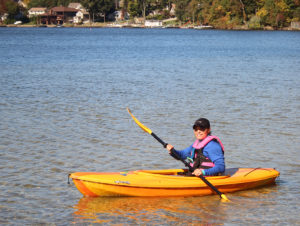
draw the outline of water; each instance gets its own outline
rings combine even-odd
[[[79,29],[57,28],[0,28],[0,151],[0,224],[55,224],[59,225],[100,223],[109,225],[118,224],[166,225],[201,224],[270,225],[299,224],[300,132],[300,32],[239,31],[155,29]],[[72,184],[67,184],[67,173],[82,171],[119,171],[145,169],[180,168],[182,163],[173,160],[158,142],[139,128],[126,111],[126,107],[130,107],[135,116],[165,141],[171,143],[178,149],[183,149],[193,142],[192,124],[198,117],[207,117],[211,121],[213,133],[221,138],[225,146],[226,167],[270,167],[278,169],[281,175],[275,186],[227,194],[232,203],[222,203],[218,196],[166,198],[84,198]]]

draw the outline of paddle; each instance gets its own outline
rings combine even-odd
[[[158,142],[162,144],[165,149],[167,145],[163,140],[162,140],[154,133],[147,127],[140,122],[131,112],[129,108],[126,109],[136,123],[137,124],[146,132],[153,136]],[[214,191],[223,199],[227,201],[229,201],[229,199],[214,186],[202,175],[201,175],[198,177]],[[188,167],[191,172],[192,170],[192,169],[189,163],[181,159],[176,152],[175,152],[173,148],[171,151],[173,157],[180,160]]]

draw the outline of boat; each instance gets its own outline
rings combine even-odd
[[[70,174],[69,176],[73,181],[78,190],[85,196],[91,197],[116,196],[128,196],[151,197],[182,196],[202,196],[216,194],[200,178],[193,176],[185,176],[187,171],[186,169],[166,169],[164,170],[141,170],[125,172],[78,172]],[[255,188],[267,185],[274,184],[276,179],[280,174],[278,171],[272,168],[230,168],[225,171],[224,175],[218,176],[209,176],[204,177],[221,192],[226,193],[249,189]]]
[[[213,29],[213,26],[205,25],[200,25],[192,27],[195,29],[200,29],[198,30],[205,29]]]

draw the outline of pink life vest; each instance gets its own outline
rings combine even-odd
[[[201,149],[205,147],[211,140],[217,140],[217,141],[220,145],[222,149],[223,153],[224,151],[224,147],[222,143],[218,137],[216,136],[208,136],[201,141],[198,140],[198,138],[195,142],[194,141],[193,148],[197,149]]]
[[[221,147],[223,152],[224,152],[224,147],[222,143],[218,137],[216,136],[208,136],[201,141],[197,139],[194,143],[193,146],[193,152],[196,150],[202,150],[210,141],[215,140],[219,143]],[[200,162],[200,167],[206,168],[211,168],[215,166],[213,162],[208,158],[203,155],[204,154],[199,154],[203,156],[202,157],[203,158],[205,158],[205,160]],[[194,164],[195,162],[189,164],[193,167],[194,169]],[[194,158],[195,160],[197,157],[197,154],[196,152]],[[200,158],[201,156],[198,156]]]

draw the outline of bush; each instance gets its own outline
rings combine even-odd
[[[256,16],[252,16],[250,20],[248,25],[250,29],[260,29],[262,28],[261,23],[261,19],[260,17],[255,15]]]

